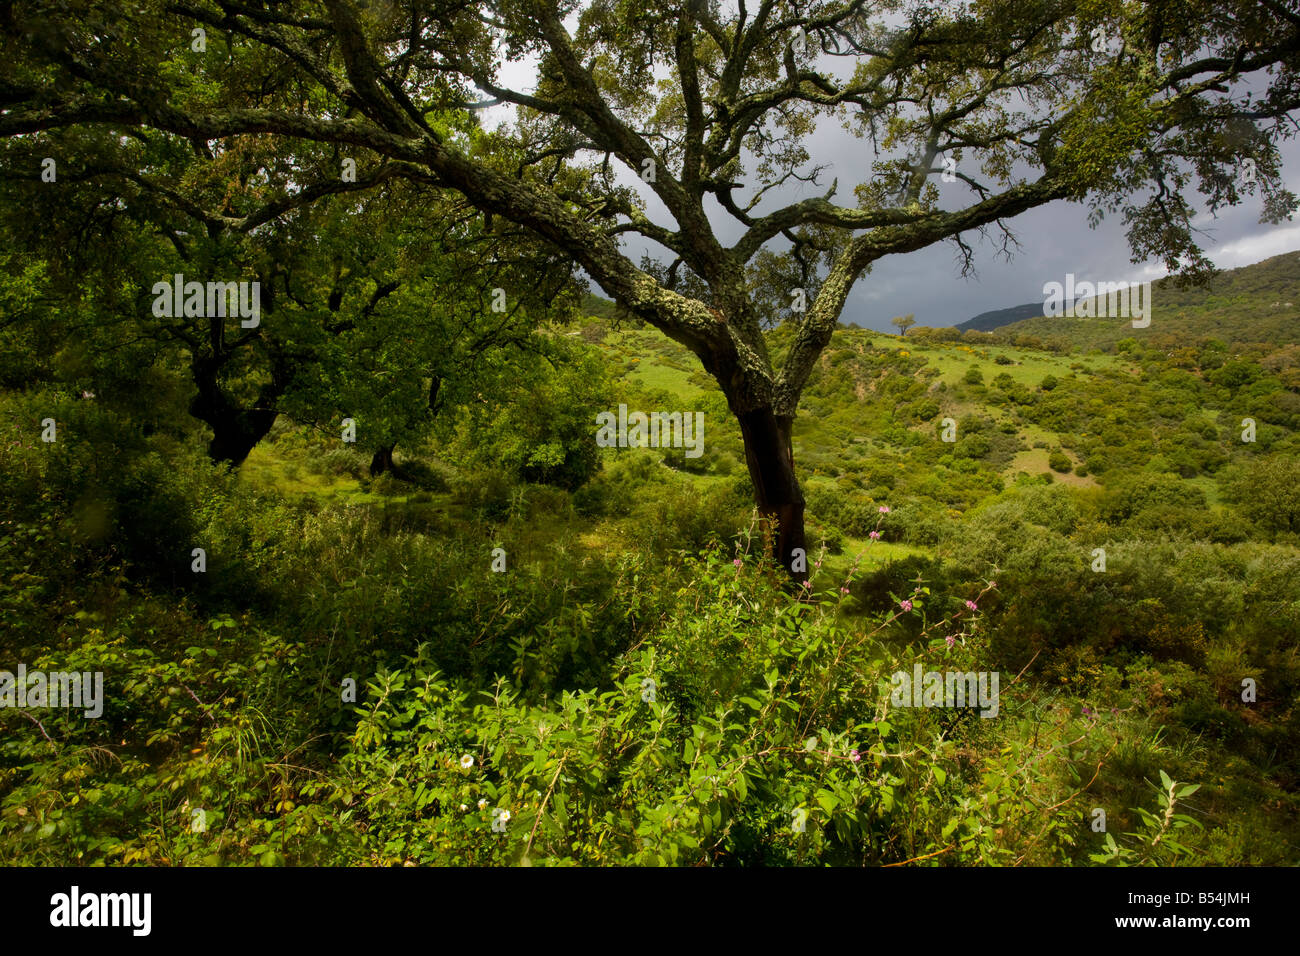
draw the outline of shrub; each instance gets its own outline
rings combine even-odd
[[[1235,480],[1229,482],[1227,491],[1239,511],[1264,530],[1275,535],[1279,533],[1300,533],[1300,461],[1281,455],[1274,455],[1249,463]]]

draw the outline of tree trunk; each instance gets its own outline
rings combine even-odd
[[[211,351],[194,353],[191,358],[191,373],[197,392],[189,404],[190,413],[213,429],[213,437],[208,446],[208,454],[213,461],[239,467],[258,442],[270,431],[278,416],[278,402],[288,387],[293,376],[291,361],[286,355],[276,352],[270,354],[270,378],[259,389],[251,405],[245,408],[232,399],[222,384],[222,372],[241,346],[226,348],[223,341],[223,320],[214,318],[211,322]]]
[[[208,446],[208,455],[215,462],[226,463],[238,468],[258,442],[268,433],[278,417],[278,411],[274,408],[260,405],[245,409],[238,406],[227,397],[218,384],[215,370],[195,362],[195,377],[199,392],[190,403],[190,413],[213,429],[213,436]]]
[[[793,417],[775,415],[770,406],[737,415],[741,429],[749,472],[755,493],[755,501],[765,525],[765,533],[770,535],[773,556],[796,580],[802,581],[808,578],[804,522],[805,501],[796,476],[791,441]]]
[[[392,456],[395,449],[395,443],[387,445],[381,445],[374,452],[369,468],[369,473],[372,478],[378,477],[386,471],[395,470],[396,466]]]
[[[276,411],[255,409],[250,411],[242,411],[229,418],[206,421],[213,430],[213,437],[208,446],[208,454],[213,461],[228,463],[236,468],[240,466],[257,443],[269,432],[277,417]]]
[[[386,472],[391,473],[396,479],[417,484],[416,479],[395,462],[394,457],[396,442],[379,446],[373,454],[370,466],[370,474],[373,479]]]

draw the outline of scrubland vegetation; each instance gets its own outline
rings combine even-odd
[[[841,328],[810,382],[796,445],[809,503],[810,583],[796,588],[769,560],[757,532],[740,439],[718,396],[675,344],[609,318],[589,318],[544,333],[584,374],[559,417],[536,396],[570,387],[568,373],[548,372],[497,402],[489,429],[457,428],[397,454],[406,479],[370,476],[367,458],[330,431],[282,418],[238,471],[209,462],[198,425],[141,433],[129,395],[104,388],[85,398],[61,373],[5,393],[0,575],[6,652],[34,667],[105,671],[109,690],[102,720],[54,711],[1,711],[0,856],[7,863],[723,864],[1285,864],[1296,860],[1300,610],[1300,410],[1292,346],[1194,341],[1171,353],[1132,337],[1105,351],[1008,345],[1010,336],[914,329],[906,338]],[[592,458],[589,421],[615,403],[706,412],[705,456],[693,461],[676,449],[604,449]],[[889,676],[915,665],[1002,673],[1001,713],[890,706]],[[40,442],[40,420],[59,422],[58,441]],[[941,441],[942,418],[957,420],[957,442]],[[1241,441],[1242,418],[1257,419],[1256,441]],[[206,572],[191,571],[193,547],[206,549]],[[1094,809],[1106,811],[1107,833],[1093,832]],[[1257,682],[1257,700],[1243,702],[1243,679]]]

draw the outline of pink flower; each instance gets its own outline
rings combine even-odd
[[[990,581],[989,583],[989,587],[991,588],[996,587],[996,582],[994,581]]]
[[[860,762],[861,756],[857,749],[852,749],[849,754],[850,758],[853,762]]]
[[[903,611],[907,612],[913,610],[913,605],[911,601],[906,599],[900,602],[900,607]]]
[[[733,562],[734,566],[738,568],[742,567],[742,561],[740,558],[736,558]]]
[[[810,588],[811,584],[809,580],[804,580],[801,585],[806,589]]]
[[[849,588],[845,587],[841,587],[840,592],[843,594],[849,594],[850,592]]]
[[[880,506],[878,510],[880,514],[885,514],[890,512],[890,508],[887,506]]]
[[[869,538],[873,540],[879,540],[880,536],[880,532],[872,530],[869,534]]]
[[[978,610],[977,606],[975,602],[970,600],[964,601],[968,610],[974,611]]]
[[[954,635],[950,635],[945,638],[946,645],[950,650],[955,644],[956,639]]]

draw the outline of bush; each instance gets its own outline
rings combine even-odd
[[[360,453],[350,449],[335,448],[319,456],[312,456],[309,460],[310,465],[317,474],[349,477],[359,479],[368,475],[368,464]]]
[[[1227,492],[1239,511],[1251,521],[1271,534],[1288,533],[1300,533],[1300,460],[1282,455],[1274,455],[1249,463],[1235,480],[1229,482]]]
[[[1204,510],[1206,506],[1205,494],[1198,488],[1168,474],[1140,474],[1125,479],[1108,488],[1102,502],[1101,511],[1103,519],[1113,524],[1130,521],[1147,512],[1163,509],[1184,513]],[[1090,459],[1089,468],[1095,469]]]
[[[500,472],[494,471],[466,471],[457,482],[453,490],[456,502],[475,511],[483,518],[490,520],[502,520],[509,514],[511,497],[516,485]]]
[[[1073,467],[1073,461],[1062,450],[1056,449],[1051,452],[1049,456],[1049,466],[1055,471],[1063,473],[1069,473]]]

